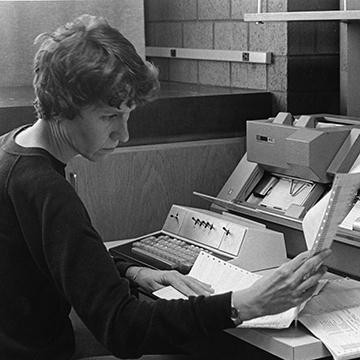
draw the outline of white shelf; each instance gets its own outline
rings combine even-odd
[[[289,12],[255,13],[250,13],[244,14],[244,21],[249,22],[256,22],[279,21],[332,21],[336,20],[341,21],[360,21],[360,10],[341,10],[337,11],[311,11],[293,12]]]
[[[146,56],[155,57],[175,58],[199,60],[227,61],[236,62],[256,63],[269,64],[271,63],[271,53],[269,52],[240,51],[236,50],[224,50],[204,49],[182,48],[156,47],[146,47]]]

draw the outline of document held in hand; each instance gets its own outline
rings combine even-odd
[[[302,225],[307,246],[311,251],[314,254],[325,248],[330,248],[333,240],[337,231],[337,227],[341,223],[352,207],[354,199],[360,186],[360,172],[355,173],[341,174],[336,174],[331,190],[315,205],[308,211],[303,220]]]
[[[226,262],[205,252],[200,252],[189,274],[191,276],[212,286],[216,294],[244,289],[249,287],[262,276],[254,273],[253,273]],[[294,307],[284,312],[278,314],[265,316],[253,319],[248,321],[245,321],[237,327],[247,328],[276,328],[274,329],[288,328],[297,315],[298,308]],[[168,299],[185,299],[187,297],[172,287],[169,286],[153,292],[157,297]],[[304,303],[301,308],[305,305]]]

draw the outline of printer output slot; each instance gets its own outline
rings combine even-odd
[[[258,209],[264,209],[275,214],[283,214],[290,217],[297,218],[302,218],[308,209],[316,203],[325,191],[326,186],[312,181],[297,178],[289,176],[285,176],[280,174],[264,172],[264,175],[246,200],[245,204]]]

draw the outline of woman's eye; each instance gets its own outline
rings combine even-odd
[[[115,119],[120,115],[116,114],[113,114],[109,115],[103,116],[103,119],[106,120],[113,120]]]

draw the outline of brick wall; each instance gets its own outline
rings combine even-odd
[[[146,46],[173,47],[272,52],[273,60],[271,64],[251,64],[230,62],[156,58],[150,59],[160,67],[161,80],[265,90],[273,92],[273,112],[288,111],[295,113],[329,112],[337,114],[339,106],[339,22],[268,22],[261,24],[243,22],[244,13],[257,12],[257,0],[145,0]],[[262,0],[263,11],[273,12],[315,10],[333,10],[339,7],[338,0]]]

